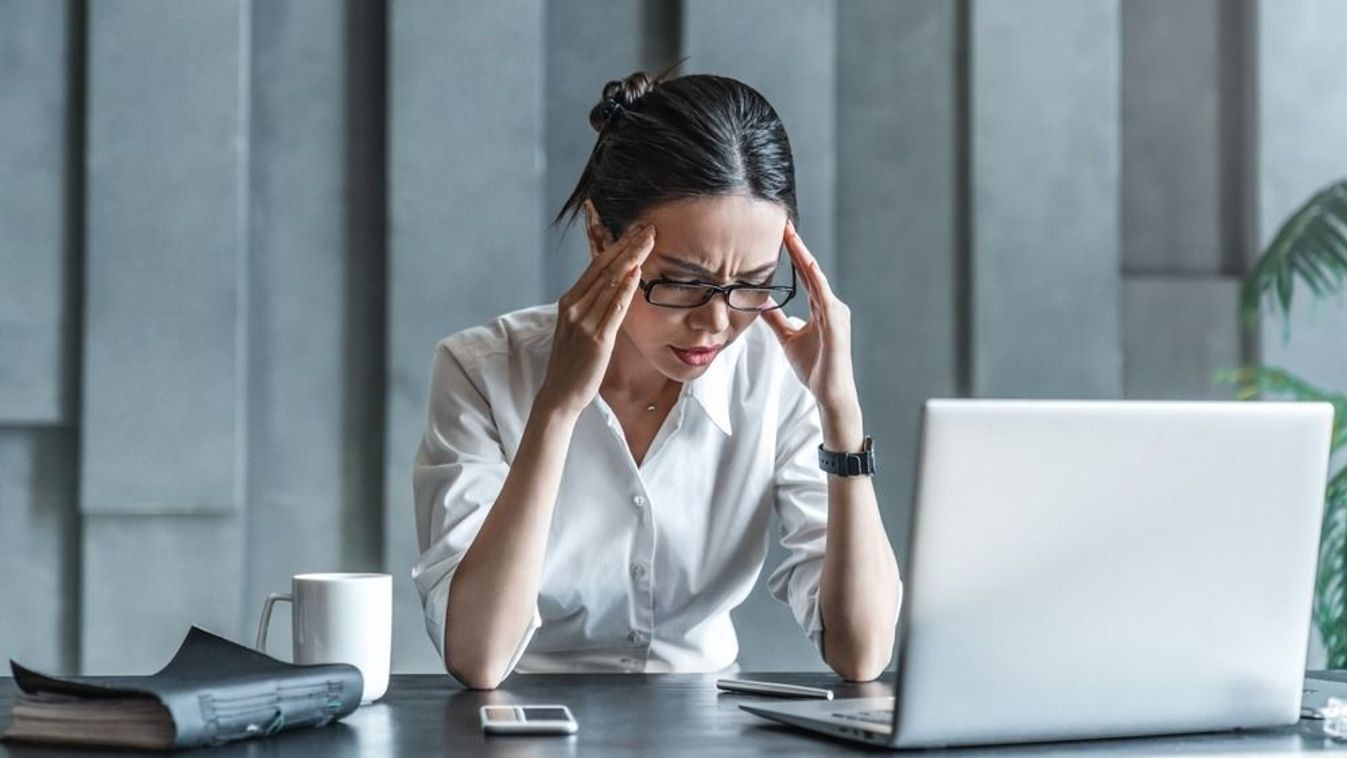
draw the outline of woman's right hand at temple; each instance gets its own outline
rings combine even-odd
[[[456,678],[471,688],[494,689],[507,674],[510,659],[525,641],[531,615],[535,612],[552,516],[574,426],[581,410],[595,398],[609,363],[618,330],[638,283],[640,266],[653,247],[654,232],[652,227],[635,227],[596,256],[574,286],[560,299],[551,355],[543,382],[501,490],[452,578],[444,622],[445,667]]]
[[[634,225],[622,237],[595,257],[573,287],[560,298],[551,355],[538,398],[552,409],[577,416],[596,396],[610,360],[617,333],[637,288],[640,276],[640,266],[653,248],[656,231],[649,223]]]

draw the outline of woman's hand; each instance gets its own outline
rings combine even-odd
[[[538,398],[557,411],[578,415],[596,396],[610,360],[617,333],[639,282],[640,266],[653,247],[655,235],[653,225],[634,225],[622,238],[596,256],[574,286],[560,298],[551,355]]]
[[[776,334],[796,374],[812,393],[823,417],[825,436],[844,438],[845,448],[833,447],[829,449],[852,449],[851,440],[859,435],[859,429],[836,429],[834,434],[829,435],[829,426],[859,427],[860,407],[852,366],[850,309],[833,292],[819,265],[788,220],[784,235],[785,243],[808,297],[810,320],[799,328],[793,327],[780,309],[763,312],[763,317]]]

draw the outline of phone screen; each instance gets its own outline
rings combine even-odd
[[[487,719],[491,721],[508,723],[545,722],[567,722],[571,721],[568,711],[564,708],[552,706],[487,706],[485,710]]]
[[[513,707],[495,706],[485,707],[485,715],[488,720],[500,722],[518,722],[523,720],[520,710]]]
[[[570,717],[566,709],[556,707],[534,706],[526,706],[522,709],[525,721],[569,721]]]

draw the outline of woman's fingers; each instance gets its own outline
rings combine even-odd
[[[629,251],[632,245],[639,243],[653,229],[649,223],[634,225],[618,240],[612,245],[606,248],[595,257],[571,289],[577,298],[582,297],[592,284],[599,280],[608,267],[625,252]]]
[[[788,219],[784,236],[786,245],[798,272],[803,280],[808,298],[811,317],[826,323],[828,306],[832,297],[832,293],[818,263],[796,231],[792,222]]]
[[[640,278],[640,270],[638,266],[629,271],[619,288],[617,294],[608,305],[598,326],[601,335],[605,343],[611,343],[620,325],[632,299]]]
[[[796,231],[793,224],[788,219],[785,235],[785,240],[788,250],[791,254],[797,268],[810,286],[810,291],[816,293],[822,298],[832,294],[830,286],[817,261]]]
[[[610,264],[610,275],[591,286],[591,291],[583,302],[582,319],[597,331],[607,315],[613,302],[618,299],[629,301],[640,276],[640,266],[653,248],[653,236],[643,243],[632,248],[618,260]]]
[[[627,271],[633,263],[639,266],[652,249],[654,241],[654,228],[648,228],[645,232],[625,247],[620,255],[609,260],[606,266],[598,269],[585,290],[574,290],[580,293],[575,302],[576,311],[582,319],[596,309],[601,316],[609,301],[605,296],[619,287]]]

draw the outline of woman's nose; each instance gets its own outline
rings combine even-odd
[[[728,329],[730,322],[730,312],[723,293],[718,293],[709,302],[697,308],[691,309],[689,316],[690,323],[696,330],[714,333],[722,333]]]

